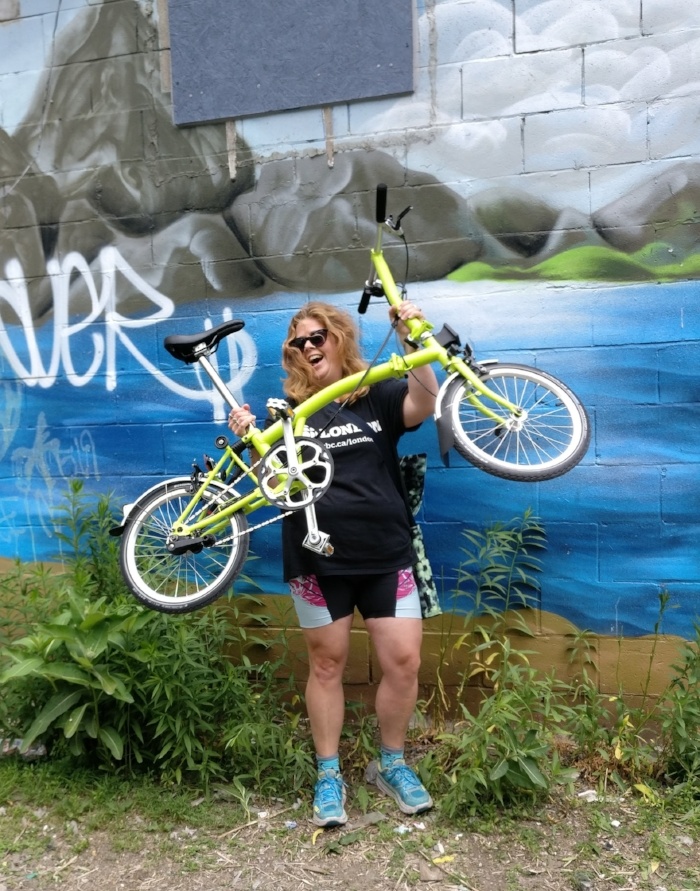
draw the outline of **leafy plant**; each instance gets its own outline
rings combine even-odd
[[[669,595],[662,590],[640,705],[630,706],[622,690],[614,696],[600,694],[595,678],[597,652],[586,631],[570,635],[569,660],[579,670],[573,683],[560,681],[554,672],[545,675],[530,664],[532,652],[521,645],[534,636],[521,610],[539,605],[538,574],[546,537],[540,523],[528,512],[507,524],[499,523],[483,531],[465,530],[467,542],[456,597],[463,609],[464,627],[453,648],[469,654],[455,697],[458,720],[437,735],[437,745],[421,760],[420,771],[432,788],[444,792],[440,804],[450,817],[473,814],[490,802],[501,808],[533,803],[558,783],[569,783],[577,771],[604,789],[610,781],[624,791],[634,787],[649,803],[659,799],[652,785],[660,780],[686,784],[700,792],[700,626],[695,641],[685,646],[682,664],[673,667],[677,673],[665,696],[658,699],[650,695],[652,671]],[[439,702],[443,708],[448,692],[439,686]],[[478,709],[474,710],[473,693],[482,694]]]
[[[190,776],[206,787],[213,779],[226,779],[233,771],[262,784],[264,771],[270,771],[278,788],[288,788],[286,768],[296,759],[303,774],[304,750],[291,744],[296,732],[293,720],[286,720],[282,698],[286,691],[275,681],[273,665],[254,666],[244,653],[258,640],[239,625],[230,622],[225,605],[182,616],[168,616],[145,609],[125,590],[118,571],[116,543],[107,533],[113,522],[106,498],[91,507],[78,482],[73,484],[64,519],[62,537],[70,552],[64,573],[47,580],[29,597],[25,624],[32,629],[21,638],[9,640],[1,652],[0,690],[6,704],[4,734],[21,737],[25,751],[39,738],[51,749],[100,768],[130,772],[143,768],[178,782]],[[231,727],[246,728],[256,726],[258,744],[275,739],[274,756],[256,760],[256,770],[241,764],[241,746],[231,745]],[[238,597],[235,610],[241,613],[255,598]],[[229,657],[233,651],[242,655],[237,664]],[[25,587],[30,587],[32,575],[25,576]],[[292,752],[287,759],[280,758],[283,751]],[[258,757],[262,749],[250,747]]]
[[[700,624],[695,623],[695,639],[684,644],[681,663],[673,666],[675,675],[666,693],[661,710],[661,726],[664,742],[663,755],[667,777],[673,782],[686,786],[695,786],[696,793],[700,793]]]
[[[575,720],[570,723],[569,734],[577,752],[576,759],[579,766],[588,775],[601,777],[604,784],[610,780],[623,790],[631,784],[641,789],[649,779],[658,777],[663,770],[663,759],[656,744],[657,724],[660,714],[660,705],[649,693],[654,662],[664,616],[670,601],[668,592],[662,590],[659,595],[659,609],[642,689],[641,703],[635,706],[630,706],[622,689],[614,696],[601,696],[586,669],[592,663],[589,647],[583,639],[583,635],[579,635],[579,645],[572,653],[582,650],[584,661],[581,680],[572,690],[571,698],[575,705]]]
[[[64,593],[67,606],[48,623],[39,623],[35,632],[6,648],[4,654],[9,665],[0,677],[0,684],[6,685],[27,678],[41,678],[44,682],[43,697],[35,684],[34,697],[28,705],[41,704],[31,723],[21,729],[24,752],[50,728],[61,730],[73,754],[82,754],[86,748],[86,739],[95,739],[99,748],[106,747],[115,759],[122,759],[124,752],[124,740],[109,708],[114,702],[133,703],[133,697],[125,685],[121,670],[110,664],[109,654],[116,649],[122,650],[129,635],[145,625],[150,617],[144,613],[132,611],[124,604],[116,609],[107,607],[106,598],[99,598],[93,605],[75,590],[67,588]]]
[[[451,817],[473,813],[490,800],[502,806],[533,799],[550,789],[552,782],[570,780],[570,774],[559,765],[557,753],[552,746],[553,730],[565,720],[567,707],[563,698],[553,695],[556,688],[551,678],[542,678],[529,663],[527,650],[514,648],[512,638],[532,637],[532,632],[517,611],[537,603],[539,592],[537,574],[542,566],[538,555],[545,547],[545,534],[539,522],[529,511],[507,524],[499,523],[481,532],[468,529],[464,534],[469,546],[459,572],[457,598],[472,607],[465,611],[467,630],[457,638],[455,649],[467,648],[471,656],[457,693],[459,718],[453,729],[438,734],[438,744],[421,762],[420,769],[432,785],[443,785],[442,809]],[[478,712],[473,715],[464,700],[467,684],[478,677],[485,691]]]
[[[465,555],[459,567],[456,596],[467,600],[469,613],[477,615],[484,613],[499,621],[507,610],[536,606],[539,598],[539,584],[536,574],[541,571],[542,565],[538,555],[546,549],[546,534],[539,520],[528,508],[521,517],[517,517],[508,522],[498,522],[483,530],[464,529],[463,534],[469,544],[462,550]],[[469,590],[463,592],[465,584]]]
[[[106,498],[92,505],[75,482],[65,510],[62,539],[69,556],[62,572],[15,564],[0,581],[4,610],[0,630],[0,734],[22,739],[25,750],[39,739],[76,770],[96,767],[121,779],[146,774],[178,784],[191,781],[234,797],[244,810],[250,809],[253,794],[270,798],[307,788],[314,772],[310,734],[299,712],[299,696],[293,677],[283,684],[279,669],[286,660],[286,640],[259,633],[268,620],[258,599],[242,595],[193,614],[172,617],[144,609],[123,587],[117,564],[117,543],[107,533],[113,521]],[[623,696],[603,696],[597,688],[595,643],[585,631],[573,635],[568,649],[577,679],[567,684],[531,665],[533,635],[525,610],[539,605],[539,575],[546,538],[540,522],[530,513],[482,531],[467,530],[455,597],[460,609],[451,622],[462,621],[453,649],[467,665],[455,690],[441,684],[435,699],[443,717],[437,733],[418,720],[414,734],[423,737],[419,771],[448,819],[533,806],[559,784],[571,782],[574,767],[604,788],[610,779],[623,789],[635,788],[649,807],[663,807],[664,783],[672,783],[672,797],[697,803],[700,790],[700,625],[686,647],[672,683],[660,701],[648,695],[655,652],[669,595],[662,593],[641,705],[631,709]],[[360,773],[374,749],[375,724],[359,703],[349,705],[357,724],[342,742],[348,767]],[[274,662],[260,658],[269,644],[282,655]],[[356,800],[364,810],[370,805],[366,792]],[[482,698],[474,714],[474,693]]]
[[[253,787],[258,795],[272,797],[279,795],[281,782],[286,792],[295,793],[307,786],[316,773],[313,751],[308,732],[303,731],[300,713],[285,706],[280,702],[278,683],[274,676],[274,666],[267,662],[262,668],[264,683],[259,684],[258,692],[253,699],[238,703],[237,712],[228,716],[224,733],[227,754],[231,759],[238,782]]]
[[[0,577],[0,600],[2,607],[0,614],[0,647],[7,645],[30,630],[40,612],[39,606],[52,602],[55,586],[55,574],[41,564],[27,566],[17,560]]]

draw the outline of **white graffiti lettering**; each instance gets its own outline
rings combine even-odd
[[[203,400],[211,403],[215,422],[226,420],[226,406],[220,395],[195,365],[198,389],[187,387],[172,379],[137,347],[131,334],[136,329],[154,325],[174,316],[175,304],[136,273],[114,246],[108,246],[101,251],[98,258],[100,285],[99,289],[91,266],[81,254],[72,251],[62,261],[50,260],[47,264],[47,275],[51,284],[53,303],[53,338],[48,361],[42,358],[32,313],[28,287],[21,264],[15,258],[5,265],[5,280],[0,280],[0,305],[8,303],[19,322],[11,327],[0,320],[0,346],[16,378],[28,386],[52,387],[61,374],[74,387],[83,387],[100,374],[104,374],[107,391],[117,388],[117,352],[119,346],[131,355],[135,362],[170,390],[190,400]],[[257,351],[251,338],[241,331],[236,337],[227,339],[231,377],[227,384],[237,398],[242,401],[242,387],[248,381],[257,362]],[[136,318],[119,313],[119,282],[123,278],[131,295],[135,290],[151,304],[153,310]],[[70,292],[75,289],[78,276],[88,296],[89,308],[79,320],[70,313]],[[86,357],[83,338],[79,358],[88,364],[87,370],[76,371],[71,342],[78,334],[90,328],[90,352]],[[24,338],[24,361],[9,336],[19,330]],[[229,308],[223,308],[221,322],[233,318]],[[215,324],[208,318],[202,323],[207,330]],[[219,370],[215,354],[209,360]]]
[[[51,435],[44,412],[40,412],[36,420],[34,441],[30,447],[16,447],[11,454],[13,472],[18,492],[24,493],[27,517],[32,517],[40,523],[45,534],[52,537],[60,525],[60,520],[55,519],[57,507],[64,495],[65,487],[70,479],[78,477],[84,479],[89,477],[100,478],[95,444],[91,432],[86,429],[72,439],[72,443],[66,448],[57,437]]]

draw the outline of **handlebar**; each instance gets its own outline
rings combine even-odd
[[[384,183],[379,183],[376,188],[375,218],[377,225],[377,232],[375,244],[372,254],[376,257],[382,255],[382,239],[383,229],[385,225],[403,238],[403,233],[401,229],[401,219],[412,209],[410,205],[402,211],[395,222],[392,216],[387,216],[388,192],[388,186]],[[358,308],[358,313],[364,314],[367,310],[371,297],[376,296],[386,296],[385,292],[376,270],[373,262],[370,267],[370,274],[362,294]]]
[[[367,310],[371,296],[370,288],[366,286],[362,294],[360,302],[358,306],[358,314],[365,314]]]
[[[383,224],[386,220],[387,200],[388,186],[384,183],[379,183],[377,186],[376,201],[376,208],[375,219],[378,224]]]

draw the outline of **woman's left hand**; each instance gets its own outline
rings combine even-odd
[[[401,303],[399,307],[390,307],[390,318],[392,322],[396,321],[399,332],[404,337],[409,333],[405,321],[412,319],[424,320],[424,316],[422,310],[414,304],[408,301]]]

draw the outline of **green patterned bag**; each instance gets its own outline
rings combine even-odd
[[[423,619],[443,614],[430,563],[427,555],[420,525],[413,520],[411,531],[415,557],[413,569],[418,588]],[[404,496],[410,512],[414,518],[422,502],[427,464],[427,454],[414,454],[399,456],[399,463],[404,490]]]

